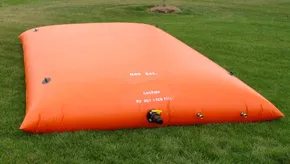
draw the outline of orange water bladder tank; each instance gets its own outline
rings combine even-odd
[[[277,108],[266,99],[232,74],[187,45],[155,26],[139,23],[85,23],[83,24],[75,24],[55,25],[40,27],[26,31],[19,36],[23,46],[24,55],[26,86],[26,114],[20,129],[33,133],[41,133],[86,130],[112,130],[128,128],[148,128],[175,125],[185,125],[230,122],[251,122],[271,120],[284,116]]]

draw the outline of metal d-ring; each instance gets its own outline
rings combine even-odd
[[[243,112],[241,112],[240,115],[245,118],[249,117],[248,116],[247,113]]]
[[[202,112],[198,112],[196,115],[198,118],[203,119],[205,117],[200,113]]]

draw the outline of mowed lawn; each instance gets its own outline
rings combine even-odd
[[[178,6],[184,12],[177,14],[169,15],[148,13],[147,9],[153,5],[160,4],[162,0],[53,0],[0,0],[0,163],[29,163],[125,163],[143,164],[156,163],[202,163],[225,164],[229,163],[278,164],[290,164],[290,158],[290,32],[290,0],[284,0],[169,0],[169,4]],[[25,115],[25,88],[23,56],[18,35],[26,30],[39,26],[72,23],[84,23],[86,22],[141,22],[155,25],[197,50],[223,67],[233,72],[239,78],[264,96],[281,110],[285,115],[283,119],[268,122],[241,124],[214,124],[195,126],[158,128],[110,131],[88,131],[44,134],[40,135],[26,133],[18,129]]]

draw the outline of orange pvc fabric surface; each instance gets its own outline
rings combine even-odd
[[[55,25],[40,27],[23,32],[19,37],[23,46],[26,84],[26,114],[20,129],[33,133],[41,133],[86,130],[112,130],[130,128],[148,128],[165,126],[233,122],[251,122],[271,120],[283,117],[282,113],[270,102],[243,82],[218,65],[184,43],[155,26],[139,23],[87,23],[83,24],[75,24]],[[151,123],[145,117],[151,109],[161,110],[162,124]],[[204,116],[199,118],[198,113]],[[241,114],[246,112],[246,116]]]

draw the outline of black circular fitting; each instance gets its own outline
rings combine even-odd
[[[51,78],[44,78],[42,82],[42,84],[46,84],[50,82],[51,80]]]

